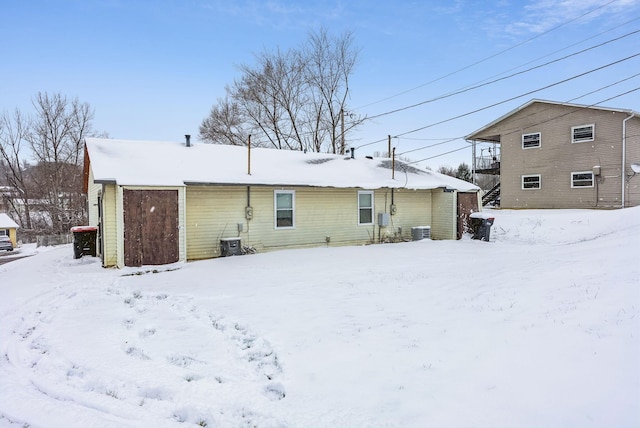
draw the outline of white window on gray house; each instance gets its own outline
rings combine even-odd
[[[276,218],[275,227],[278,228],[295,228],[295,215],[294,217],[295,197],[295,191],[276,190],[274,194],[275,220]]]
[[[572,127],[572,143],[578,143],[583,142],[594,141],[595,137],[595,127],[594,123],[589,125],[585,125]]]
[[[373,224],[374,198],[374,191],[358,191],[358,225],[369,225]]]
[[[538,174],[534,175],[523,175],[522,178],[522,189],[525,190],[536,189],[540,189],[541,187],[541,176]]]
[[[577,188],[594,187],[594,175],[592,171],[586,171],[582,172],[571,172],[571,188]]]
[[[522,137],[522,148],[525,149],[533,148],[537,148],[541,146],[541,133],[537,132],[539,133],[533,133],[523,134]]]

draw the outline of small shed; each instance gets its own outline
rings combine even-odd
[[[19,227],[18,224],[14,221],[5,213],[0,213],[0,235],[10,236],[9,237],[15,248],[17,245],[16,231]]]

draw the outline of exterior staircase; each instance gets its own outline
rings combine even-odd
[[[492,203],[495,205],[499,206],[500,188],[500,182],[498,182],[495,186],[486,193],[482,198],[482,205],[485,206]]]

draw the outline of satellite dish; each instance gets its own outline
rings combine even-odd
[[[637,174],[640,173],[640,164],[638,163],[632,163],[631,166],[631,170],[632,168],[633,172]]]

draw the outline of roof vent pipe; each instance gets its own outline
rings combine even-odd
[[[186,143],[186,147],[191,147],[190,138],[191,136],[187,134],[185,136]]]

